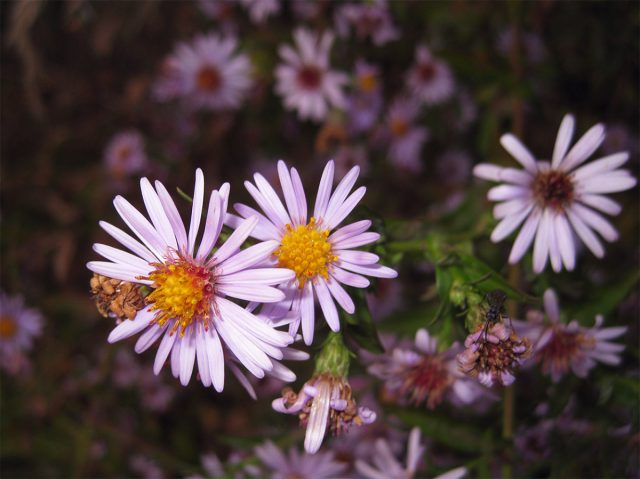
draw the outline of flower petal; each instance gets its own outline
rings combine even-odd
[[[537,165],[534,157],[528,149],[512,134],[505,134],[500,138],[500,142],[505,149],[528,171],[534,174],[537,172]]]
[[[552,168],[557,169],[565,157],[566,154],[572,139],[575,125],[575,118],[570,114],[564,115],[564,117],[559,128],[552,156]]]

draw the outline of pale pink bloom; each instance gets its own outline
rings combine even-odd
[[[107,145],[104,152],[103,160],[108,171],[116,178],[122,178],[126,176],[141,172],[147,167],[148,161],[145,150],[143,137],[140,133],[134,130],[129,130],[114,135]]]
[[[456,357],[460,371],[471,377],[476,377],[481,384],[487,387],[491,387],[495,384],[500,384],[504,386],[510,386],[515,380],[515,372],[529,355],[531,348],[529,341],[525,338],[519,337],[511,327],[501,320],[493,325],[482,324],[474,333],[468,335],[464,344],[466,349]]]
[[[306,429],[304,447],[308,453],[315,454],[320,447],[328,428],[335,435],[347,432],[352,425],[360,426],[374,422],[376,418],[376,413],[368,408],[358,406],[351,392],[351,387],[346,379],[326,372],[312,377],[297,394],[289,388],[285,389],[281,398],[275,399],[272,403],[273,409],[282,413],[298,415],[302,424]]]
[[[289,448],[288,454],[286,454],[271,441],[267,442],[255,448],[255,453],[264,465],[270,469],[270,473],[269,477],[273,479],[287,479],[291,478],[302,479],[338,479],[339,475],[345,472],[347,465],[336,460],[334,453],[330,451],[323,452],[319,452],[315,454],[305,453],[300,454],[296,448]]]
[[[625,346],[609,341],[625,334],[628,327],[616,327],[602,328],[603,319],[601,315],[596,316],[595,325],[590,328],[583,327],[575,320],[566,324],[561,322],[559,305],[557,296],[551,288],[544,292],[544,303],[547,322],[542,312],[533,310],[528,313],[527,317],[528,321],[514,321],[515,326],[533,343],[533,352],[532,361],[541,364],[543,373],[550,375],[553,382],[557,382],[570,370],[578,377],[585,378],[598,361],[613,366],[620,364],[620,356]]]
[[[43,318],[39,311],[25,306],[22,296],[10,296],[0,290],[0,366],[11,373],[18,373],[25,370],[28,365],[28,361],[25,355],[33,346],[33,340],[42,334]]]
[[[441,103],[445,101],[451,96],[454,91],[454,81],[453,76],[449,68],[445,62],[433,56],[429,49],[423,45],[419,45],[416,50],[415,62],[408,74],[407,79],[408,86],[414,95],[427,105],[433,105]]]
[[[417,405],[426,402],[428,408],[433,409],[445,398],[456,404],[468,405],[476,401],[485,394],[482,388],[459,371],[455,359],[456,355],[461,349],[457,343],[444,352],[437,352],[437,340],[424,329],[420,329],[416,334],[415,343],[412,348],[396,347],[386,353],[375,358],[367,369],[369,373],[383,380],[386,391],[402,402],[408,402]]]
[[[169,356],[173,375],[184,385],[189,383],[197,359],[200,379],[205,386],[213,385],[218,392],[223,390],[225,364],[234,370],[236,360],[257,377],[285,368],[276,361],[284,358],[283,349],[294,340],[289,334],[280,331],[229,299],[260,302],[275,302],[283,299],[284,294],[273,286],[292,279],[293,273],[287,269],[258,267],[279,247],[277,241],[265,241],[241,250],[241,246],[258,223],[258,218],[251,217],[239,223],[237,228],[223,244],[218,242],[227,207],[229,188],[227,183],[212,192],[209,199],[204,231],[199,246],[196,241],[202,217],[204,194],[204,180],[202,171],[197,169],[190,224],[188,232],[171,197],[162,183],[156,181],[155,189],[145,177],[141,181],[142,196],[151,222],[120,195],[113,200],[116,210],[140,241],[107,222],[99,222],[103,229],[131,252],[96,243],[93,250],[110,261],[92,261],[86,265],[92,271],[111,278],[145,285],[152,290],[144,299],[144,305],[132,320],[123,320],[109,335],[108,342],[113,343],[142,332],[134,349],[139,354],[161,339],[154,365],[154,372],[158,374]],[[225,354],[235,360],[226,362]]]
[[[275,70],[276,82],[276,92],[282,96],[286,109],[297,111],[298,117],[303,120],[321,121],[326,117],[331,106],[342,110],[346,104],[343,89],[348,80],[347,75],[330,69],[329,60],[329,54],[334,38],[332,32],[326,32],[319,36],[304,28],[299,28],[293,33],[296,49],[288,45],[280,45],[279,54],[283,61]]]
[[[389,145],[388,154],[391,161],[397,168],[413,173],[418,173],[422,171],[421,150],[424,143],[430,137],[427,128],[416,126],[415,122],[419,111],[419,106],[415,101],[405,98],[394,101],[389,110],[386,117],[384,134]]]
[[[280,0],[240,0],[243,6],[248,10],[251,21],[256,24],[262,24],[271,16],[275,15],[280,11],[281,5]]]
[[[344,4],[336,10],[335,17],[336,30],[341,37],[349,36],[352,28],[359,40],[363,40],[369,37],[376,46],[380,46],[400,38],[400,32],[394,24],[388,9],[386,0],[376,0],[369,2]]]
[[[395,271],[378,263],[379,257],[375,254],[355,249],[361,246],[373,243],[379,239],[380,234],[366,231],[372,226],[370,220],[361,220],[342,227],[338,227],[357,205],[366,192],[366,187],[360,187],[350,194],[359,174],[359,168],[355,167],[343,178],[332,193],[334,174],[334,162],[329,160],[323,172],[313,210],[308,210],[307,201],[300,177],[295,168],[288,169],[283,161],[278,161],[280,183],[285,200],[284,204],[270,184],[259,173],[254,175],[255,185],[246,180],[245,186],[264,214],[242,204],[234,205],[239,215],[245,218],[253,216],[257,217],[257,225],[252,234],[255,238],[280,244],[271,257],[271,263],[294,270],[295,278],[279,287],[287,294],[285,300],[277,304],[264,306],[263,312],[269,317],[278,317],[291,310],[300,315],[290,326],[290,334],[295,334],[302,322],[302,332],[306,344],[311,344],[314,335],[315,315],[315,298],[319,302],[325,319],[332,331],[339,331],[340,325],[336,302],[350,315],[355,311],[355,304],[341,284],[364,289],[370,284],[366,276],[392,278],[398,276]],[[241,219],[230,215],[226,219],[233,226]],[[313,216],[308,217],[309,211],[313,211]]]
[[[501,145],[525,168],[521,170],[484,163],[473,168],[475,176],[488,180],[505,183],[488,190],[488,200],[501,202],[494,207],[494,216],[500,221],[492,233],[491,240],[496,243],[504,239],[522,225],[510,253],[509,263],[517,263],[534,242],[533,268],[536,273],[543,272],[549,257],[554,271],[559,272],[564,267],[568,270],[574,270],[576,259],[576,246],[575,233],[595,256],[602,258],[605,252],[601,242],[594,232],[599,233],[606,241],[615,241],[618,237],[617,231],[598,211],[611,215],[618,215],[622,206],[604,195],[629,189],[636,185],[636,180],[627,170],[619,169],[628,159],[628,153],[622,152],[604,157],[585,165],[585,161],[598,149],[605,137],[605,130],[602,124],[595,125],[569,150],[575,123],[573,115],[566,115],[559,129],[551,161],[538,161],[512,133],[501,136]]]
[[[383,103],[383,99],[381,90],[379,68],[360,59],[356,63],[354,83],[354,91],[349,95],[347,108],[349,116],[349,129],[354,133],[361,133],[370,130],[378,120]]]
[[[421,434],[419,428],[415,427],[410,432],[407,450],[406,465],[404,465],[397,460],[386,441],[382,439],[377,440],[375,446],[375,453],[372,460],[372,465],[361,460],[356,461],[356,469],[365,479],[414,479],[425,451],[425,446],[421,444]],[[433,479],[459,479],[465,476],[467,472],[466,468],[460,467],[438,476]]]
[[[232,36],[221,36],[215,33],[210,33],[205,35],[197,35],[191,43],[182,42],[177,45],[171,55],[166,59],[162,73],[154,87],[154,94],[159,101],[182,99],[190,108],[214,110],[236,109],[240,106],[251,86],[251,66],[248,56],[237,52],[237,39]]]
[[[162,470],[155,461],[145,456],[140,455],[131,456],[129,463],[131,470],[136,473],[135,476],[144,479],[164,479],[166,476]]]

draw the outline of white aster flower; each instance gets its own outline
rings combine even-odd
[[[104,152],[103,160],[107,169],[114,177],[119,179],[132,174],[142,171],[148,165],[148,160],[145,151],[144,140],[141,134],[135,130],[129,130],[114,135],[107,145]]]
[[[614,343],[609,341],[626,333],[628,327],[616,327],[602,328],[603,319],[601,315],[596,316],[595,325],[591,328],[587,328],[580,325],[575,320],[568,323],[562,323],[560,319],[560,312],[557,295],[551,288],[544,292],[544,303],[546,316],[549,321],[545,321],[543,312],[530,310],[527,316],[528,321],[514,321],[514,325],[533,343],[533,352],[532,361],[541,363],[543,373],[550,375],[553,382],[557,382],[571,369],[575,375],[581,378],[585,378],[598,361],[613,366],[620,364],[620,355],[624,349],[624,345]]]
[[[409,72],[407,78],[407,83],[412,92],[416,96],[427,105],[432,105],[444,102],[451,96],[454,90],[454,81],[453,76],[448,66],[442,60],[436,59],[425,45],[419,45],[416,50],[415,63]]]
[[[347,465],[336,460],[333,452],[329,451],[315,454],[304,453],[300,453],[294,448],[290,448],[287,455],[270,441],[267,442],[255,448],[255,453],[265,466],[271,470],[270,478],[275,479],[337,479],[339,474],[343,473],[347,469]]]
[[[237,39],[232,36],[221,36],[214,33],[196,36],[191,43],[180,42],[165,62],[164,71],[154,87],[156,99],[163,101],[182,98],[189,107],[215,110],[238,108],[245,97],[251,85],[251,63],[246,55],[237,53]]]
[[[597,211],[616,216],[621,210],[621,205],[603,195],[630,189],[636,185],[636,180],[628,171],[618,168],[628,160],[628,153],[624,152],[613,154],[581,166],[602,143],[605,137],[604,125],[598,124],[594,126],[569,150],[575,123],[573,115],[566,115],[559,129],[551,161],[538,161],[512,133],[501,136],[501,145],[525,168],[521,170],[489,164],[479,164],[474,169],[474,174],[480,178],[506,183],[488,190],[488,199],[501,202],[494,207],[494,216],[501,220],[490,236],[493,242],[500,242],[523,224],[511,250],[509,263],[517,263],[529,248],[535,237],[533,256],[533,268],[536,273],[543,272],[549,257],[554,271],[559,272],[564,267],[568,270],[574,270],[576,257],[575,233],[598,258],[604,257],[604,247],[594,231],[598,233],[607,241],[615,241],[618,236],[617,230]]]
[[[286,312],[290,310],[300,313],[300,317],[290,325],[290,334],[296,334],[301,321],[303,336],[306,344],[312,344],[315,318],[314,303],[317,298],[329,327],[334,331],[339,331],[340,325],[335,301],[350,315],[355,311],[355,305],[341,284],[364,289],[370,284],[364,276],[391,278],[398,276],[394,270],[378,264],[379,258],[376,254],[353,249],[377,241],[381,235],[368,231],[372,221],[362,220],[338,228],[366,193],[366,187],[360,187],[350,194],[359,174],[359,167],[355,167],[341,180],[333,193],[334,161],[329,161],[323,171],[312,216],[308,217],[306,195],[296,168],[288,169],[283,161],[278,161],[278,171],[286,208],[276,192],[262,175],[256,173],[254,177],[255,185],[247,181],[245,186],[264,214],[242,204],[236,204],[235,209],[244,219],[256,215],[259,221],[251,234],[257,239],[277,242],[280,246],[273,252],[272,263],[295,271],[294,279],[281,287],[286,293],[286,299],[273,308]],[[234,226],[240,218],[228,216],[228,220]],[[269,316],[277,316],[275,311],[264,312]],[[264,309],[271,309],[269,304]]]
[[[200,379],[205,386],[213,385],[218,392],[224,388],[224,363],[235,369],[233,362],[225,360],[225,355],[231,356],[257,377],[263,377],[266,372],[279,371],[281,367],[277,361],[283,358],[283,349],[293,341],[289,334],[277,330],[228,298],[259,302],[281,301],[285,294],[272,286],[294,278],[293,272],[280,268],[258,268],[279,246],[278,241],[265,241],[241,250],[241,246],[257,224],[258,218],[249,218],[241,222],[225,243],[217,245],[227,207],[229,185],[225,184],[210,194],[204,230],[200,244],[196,246],[204,199],[204,181],[202,171],[198,168],[188,234],[173,201],[162,183],[156,181],[155,189],[145,177],[141,181],[142,196],[151,221],[146,218],[125,199],[118,195],[114,201],[115,209],[140,241],[109,223],[99,222],[103,229],[133,253],[96,243],[93,250],[110,261],[92,261],[87,264],[89,269],[99,274],[123,281],[145,285],[152,290],[144,300],[144,304],[132,320],[125,319],[110,333],[108,340],[113,343],[143,331],[135,346],[136,352],[142,353],[162,337],[153,368],[157,375],[170,354],[172,374],[184,385],[188,384],[197,360]]]
[[[286,109],[296,110],[300,119],[305,120],[321,121],[325,118],[331,106],[341,109],[345,107],[346,101],[342,90],[348,79],[347,74],[330,70],[329,59],[329,54],[334,38],[333,33],[327,32],[319,36],[303,28],[298,28],[294,33],[296,49],[288,45],[281,45],[279,49],[280,57],[286,62],[276,67],[275,74],[277,80],[276,89],[277,93],[283,97]]]
[[[375,453],[373,456],[373,466],[361,460],[357,460],[355,464],[357,471],[364,477],[368,479],[413,479],[417,471],[421,459],[426,448],[420,443],[421,435],[419,428],[415,427],[410,433],[407,451],[406,466],[402,465],[395,457],[391,450],[388,443],[383,439],[377,439],[375,446]],[[467,472],[466,468],[460,467],[438,476],[433,479],[459,479],[465,476]]]
[[[32,348],[34,339],[42,334],[43,318],[39,311],[25,306],[22,296],[10,296],[0,290],[0,365],[11,373],[17,373],[25,363],[26,358],[22,355]]]

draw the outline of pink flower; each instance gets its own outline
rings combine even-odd
[[[407,78],[407,83],[413,94],[423,101],[426,105],[432,105],[444,102],[451,96],[454,90],[454,83],[453,76],[448,66],[442,61],[434,57],[426,46],[421,45],[416,48],[415,63],[409,72]]]
[[[628,153],[623,152],[607,156],[585,165],[581,166],[602,143],[605,137],[604,125],[594,125],[570,150],[575,121],[572,115],[566,115],[559,129],[551,161],[538,161],[514,135],[506,134],[501,137],[501,145],[525,168],[521,170],[482,163],[473,168],[475,176],[488,180],[505,183],[489,190],[487,199],[500,202],[494,209],[494,217],[500,220],[490,237],[493,242],[500,242],[522,225],[511,250],[508,262],[517,264],[535,240],[533,254],[533,268],[536,273],[544,271],[549,257],[554,271],[558,272],[565,268],[570,271],[575,268],[576,252],[575,233],[595,256],[604,257],[604,248],[594,231],[608,241],[615,241],[618,236],[617,230],[597,211],[616,216],[621,210],[621,206],[604,194],[628,190],[636,185],[636,180],[628,171],[618,168],[628,160]]]

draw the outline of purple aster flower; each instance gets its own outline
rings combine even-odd
[[[443,353],[437,353],[437,340],[424,329],[420,329],[416,334],[415,345],[412,349],[400,347],[393,348],[389,353],[376,358],[368,368],[369,373],[385,381],[385,390],[398,400],[405,400],[416,405],[426,402],[428,408],[433,410],[447,395],[453,403],[469,405],[485,394],[479,385],[463,375],[458,369],[455,359],[456,353],[460,352],[460,347],[457,343]]]
[[[380,84],[378,67],[367,63],[361,59],[356,62],[355,77],[355,89],[348,99],[349,128],[354,133],[361,133],[370,130],[377,121],[383,104],[383,99]]]
[[[372,423],[376,418],[376,413],[366,407],[357,407],[356,401],[352,396],[351,387],[345,378],[328,373],[321,373],[308,380],[298,394],[289,388],[284,389],[282,397],[274,400],[272,406],[277,412],[298,415],[302,424],[306,429],[304,447],[308,453],[313,454],[317,452],[324,438],[327,428],[336,435],[346,432],[353,425],[359,426]]]
[[[336,10],[335,21],[337,32],[342,37],[348,36],[353,28],[357,37],[362,40],[370,37],[375,45],[380,46],[400,38],[400,33],[394,24],[388,9],[386,0],[374,0],[373,2],[361,3],[359,4],[351,3],[343,5]]]
[[[280,11],[281,5],[280,0],[240,0],[243,6],[248,10],[251,21],[256,24],[262,24],[271,16],[276,14]]]
[[[419,111],[419,106],[416,102],[409,99],[398,99],[391,106],[386,117],[386,125],[384,133],[389,144],[388,155],[393,164],[398,168],[409,172],[416,173],[420,172],[423,168],[420,155],[422,146],[429,136],[428,129],[414,125]]]
[[[329,451],[325,452],[319,452],[315,454],[304,453],[300,453],[294,448],[290,448],[287,455],[270,441],[267,442],[255,448],[255,453],[264,465],[268,467],[271,472],[269,477],[273,479],[287,479],[291,478],[302,479],[337,479],[339,474],[344,473],[347,467],[346,464],[337,461],[333,452]]]
[[[370,281],[363,276],[393,278],[398,275],[395,271],[378,263],[379,257],[372,253],[354,249],[372,243],[379,239],[380,234],[368,231],[372,221],[362,220],[338,228],[366,193],[366,187],[361,187],[351,194],[359,173],[359,168],[355,167],[342,179],[333,193],[334,161],[328,162],[322,175],[312,217],[308,217],[307,199],[298,173],[295,168],[288,169],[283,161],[278,161],[278,171],[286,208],[276,192],[262,175],[256,173],[254,177],[255,185],[247,181],[245,186],[264,214],[242,204],[236,204],[235,208],[241,217],[257,216],[257,225],[251,234],[257,239],[278,242],[278,246],[271,257],[272,263],[294,271],[295,277],[281,288],[286,294],[285,300],[273,306],[265,306],[267,316],[283,314],[291,310],[299,313],[299,318],[291,324],[289,332],[293,335],[297,332],[301,321],[303,336],[306,344],[312,344],[314,334],[315,312],[314,303],[317,298],[326,321],[333,331],[339,331],[340,325],[335,301],[350,315],[355,311],[355,304],[341,284],[359,288],[366,288]],[[234,226],[240,218],[228,216],[228,221]]]
[[[258,217],[249,218],[239,223],[237,228],[223,244],[217,245],[227,207],[229,185],[225,184],[210,194],[203,236],[198,247],[196,241],[202,215],[204,192],[203,172],[197,169],[190,224],[188,234],[173,201],[162,183],[156,181],[155,189],[145,177],[141,181],[142,196],[151,221],[147,219],[124,198],[118,195],[114,201],[115,209],[140,241],[109,223],[100,222],[102,228],[133,253],[101,244],[94,244],[94,250],[110,261],[92,261],[86,265],[91,271],[114,279],[144,285],[151,290],[144,300],[143,306],[132,319],[125,319],[110,333],[108,341],[113,343],[143,331],[134,348],[140,354],[161,338],[153,370],[157,375],[170,355],[172,374],[184,385],[188,384],[197,360],[200,379],[205,386],[213,385],[217,391],[222,391],[224,384],[224,366],[235,367],[232,361],[225,361],[225,355],[232,357],[257,377],[280,368],[277,361],[283,358],[283,349],[294,340],[288,333],[279,331],[229,299],[263,302],[281,301],[285,295],[273,286],[292,279],[294,274],[285,268],[259,268],[279,246],[278,241],[265,241],[241,250],[241,246],[258,223]]]
[[[544,320],[544,314],[539,311],[529,311],[527,317],[528,321],[514,321],[515,326],[533,343],[533,350],[532,361],[541,364],[543,373],[551,376],[553,382],[557,382],[571,369],[576,376],[585,378],[598,361],[613,366],[620,364],[620,355],[624,349],[624,345],[614,343],[609,341],[626,333],[628,327],[618,327],[602,328],[603,319],[601,315],[596,316],[595,325],[591,328],[582,327],[574,320],[567,324],[561,322],[559,305],[557,296],[553,290],[549,289],[544,292],[544,301],[545,311],[548,322]]]
[[[156,98],[161,101],[181,99],[191,108],[212,110],[235,109],[240,106],[251,86],[251,63],[246,55],[237,53],[237,40],[232,36],[221,36],[214,33],[196,36],[191,43],[180,42],[165,62],[163,72],[153,88]]]
[[[24,354],[32,348],[34,339],[42,334],[43,318],[39,311],[25,306],[23,297],[17,296],[10,296],[0,290],[0,365],[7,371],[11,373],[19,373],[27,363]]]
[[[296,45],[296,50],[288,45],[281,45],[279,49],[279,55],[285,61],[277,67],[275,73],[277,82],[276,90],[283,98],[286,109],[296,110],[299,118],[305,120],[322,121],[326,116],[331,106],[341,109],[345,107],[346,101],[342,90],[349,78],[343,73],[330,70],[329,59],[329,54],[334,38],[332,33],[326,32],[319,37],[305,28],[297,28],[293,35]]]
[[[446,63],[434,57],[426,46],[420,45],[416,50],[415,63],[408,73],[407,80],[407,84],[415,96],[428,105],[433,105],[441,103],[445,101],[451,96],[454,91],[454,81],[452,73]]]
[[[529,355],[531,349],[529,341],[525,338],[519,337],[511,327],[501,321],[491,325],[481,324],[476,331],[467,337],[464,344],[466,349],[456,357],[461,372],[473,377],[477,377],[479,382],[489,388],[496,383],[506,386],[511,385],[515,380],[515,371]]]
[[[602,143],[605,137],[605,130],[602,124],[595,125],[569,150],[575,123],[573,116],[566,114],[559,129],[551,161],[538,161],[515,136],[508,134],[501,136],[501,145],[525,168],[521,170],[489,164],[479,164],[474,169],[475,176],[488,180],[506,183],[488,190],[488,199],[502,202],[494,207],[494,217],[501,220],[491,234],[492,242],[500,242],[523,224],[511,250],[509,263],[517,263],[535,240],[533,255],[533,268],[536,273],[543,272],[549,257],[554,271],[559,272],[564,267],[568,270],[574,270],[576,258],[576,245],[573,233],[599,258],[604,257],[604,248],[594,231],[598,232],[606,241],[615,241],[619,235],[614,228],[597,210],[615,216],[621,211],[621,206],[604,194],[628,190],[636,185],[636,180],[628,171],[618,168],[628,160],[628,153],[620,152],[581,166]]]
[[[118,179],[143,171],[148,166],[148,159],[146,155],[143,138],[141,134],[134,130],[128,130],[114,135],[105,148],[103,159],[105,166],[112,176]]]
[[[420,430],[417,427],[412,429],[409,438],[407,452],[406,465],[401,464],[395,457],[386,441],[382,439],[376,440],[375,449],[375,454],[372,460],[373,464],[369,464],[361,460],[356,461],[356,469],[365,479],[413,479],[416,473],[425,450],[424,446],[420,444],[421,436]],[[438,476],[433,479],[459,479],[465,476],[467,472],[466,468],[460,467]]]

